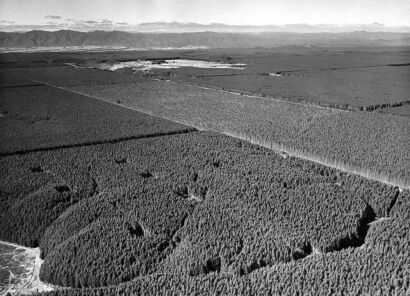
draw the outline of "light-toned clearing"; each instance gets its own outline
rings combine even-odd
[[[101,63],[94,66],[95,68],[113,71],[120,69],[127,68],[131,68],[136,71],[148,71],[152,69],[174,69],[184,67],[204,68],[227,69],[243,69],[247,64],[230,64],[226,63],[212,62],[196,60],[174,59],[169,59],[167,60],[140,60],[123,62],[111,63]]]
[[[142,221],[138,221],[139,226],[140,226],[143,231],[144,234],[142,234],[146,237],[150,237],[156,234],[154,233],[153,233],[149,227]]]
[[[201,202],[204,200],[199,196],[191,193],[189,196],[188,200],[193,200],[197,202]]]
[[[371,225],[381,223],[383,222],[392,219],[389,217],[381,217],[369,223],[368,225]]]
[[[389,217],[381,217],[369,223],[368,224],[369,227],[371,227],[377,224],[382,223],[386,221],[391,220],[391,218]],[[359,247],[360,250],[364,250],[364,249],[368,248],[368,245],[366,241],[364,241],[366,242]]]
[[[1,269],[4,269],[10,272],[8,283],[4,286],[0,286],[0,295],[7,295],[8,292],[12,295],[25,295],[40,292],[51,291],[56,289],[55,286],[42,282],[39,277],[41,265],[42,265],[43,261],[40,257],[40,248],[29,248],[0,240],[0,250],[13,248],[12,252],[6,252],[0,253],[1,259]],[[13,270],[18,270],[18,272],[13,272]]]

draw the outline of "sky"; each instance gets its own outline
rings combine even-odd
[[[375,23],[386,26],[410,26],[410,0],[0,0],[0,27],[52,27],[88,26],[92,28],[107,28],[131,26],[149,22],[192,22],[204,24],[215,23],[222,23],[234,25],[268,25],[305,24],[315,25],[320,24],[345,25],[360,24],[371,24]]]

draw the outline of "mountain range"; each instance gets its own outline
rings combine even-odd
[[[206,47],[211,48],[246,48],[287,46],[291,45],[302,46],[320,46],[324,47],[339,46],[410,46],[410,33],[371,32],[361,31],[342,33],[304,33],[282,32],[238,33],[216,32],[154,33],[141,33],[118,31],[98,31],[82,32],[69,30],[49,31],[34,30],[27,32],[0,32],[0,47],[5,48],[61,47],[76,46],[107,46],[112,47],[117,46],[143,49],[156,48]]]
[[[202,24],[191,22],[186,23],[178,22],[156,22],[132,24],[127,22],[114,22],[108,19],[96,20],[83,20],[65,19],[59,16],[52,16],[46,23],[36,25],[18,24],[8,21],[0,21],[0,31],[9,32],[25,32],[33,30],[44,30],[48,31],[69,30],[85,32],[98,30],[109,31],[121,31],[147,33],[175,33],[204,32],[245,33],[278,32],[307,33],[324,33],[322,32],[335,33],[360,31],[375,32],[406,32],[410,33],[410,27],[402,26],[387,26],[380,23],[339,25],[329,24],[318,24],[314,25],[301,23],[299,24],[273,25],[235,25],[219,23]]]

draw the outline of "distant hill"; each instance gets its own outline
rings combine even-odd
[[[410,33],[410,27],[402,26],[391,27],[378,23],[367,24],[345,25],[319,24],[313,25],[301,23],[297,24],[273,25],[233,25],[221,23],[216,23],[204,24],[189,22],[190,23],[172,22],[152,22],[150,23],[142,23],[125,29],[130,29],[136,32],[143,32],[147,33],[162,32],[162,33],[169,32],[179,33],[184,32],[202,32],[207,31],[216,32],[239,33],[251,33],[274,32],[307,33],[321,33],[325,32],[332,33],[353,32],[357,31],[376,32],[391,32]],[[82,29],[88,29],[83,27]]]
[[[259,33],[219,33],[213,32],[169,33],[135,33],[119,31],[104,31],[82,32],[67,30],[63,30],[51,32],[35,30],[23,33],[11,32],[0,32],[0,47],[5,48],[59,47],[72,46],[121,46],[137,48],[177,48],[181,47],[200,46],[212,48],[240,48],[285,46],[289,45],[306,46],[322,46],[326,47],[335,46],[403,46],[410,45],[410,33],[368,32],[361,31],[346,33],[287,33],[283,32]]]
[[[214,23],[204,24],[192,22],[153,22],[134,24],[126,22],[113,22],[107,19],[101,20],[80,20],[66,19],[62,21],[54,20],[54,21],[36,25],[24,24],[17,24],[12,22],[0,21],[0,31],[9,32],[26,32],[34,30],[43,30],[47,31],[68,30],[83,32],[90,32],[99,30],[104,31],[117,31],[147,33],[181,33],[204,32],[235,33],[249,33],[278,32],[301,33],[337,33],[363,31],[370,32],[387,32],[410,33],[410,26],[389,26],[381,23],[336,25],[334,24],[309,24],[303,23],[276,25],[272,24],[266,25],[239,25],[219,23]]]

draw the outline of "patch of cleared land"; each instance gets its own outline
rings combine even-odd
[[[136,71],[148,71],[154,69],[175,69],[185,67],[201,68],[210,69],[244,69],[245,64],[229,64],[225,63],[204,61],[196,60],[174,59],[170,60],[167,59],[163,60],[143,60],[131,61],[115,63],[102,63],[95,65],[95,68],[113,71],[120,69],[127,68],[131,68]]]
[[[5,296],[8,292],[13,295],[18,294],[22,295],[48,291],[52,291],[56,288],[41,281],[39,277],[41,265],[42,265],[43,261],[40,257],[40,248],[29,248],[6,242],[0,240],[0,267],[2,270],[2,276],[5,277],[1,279],[0,294]]]

